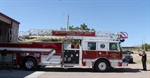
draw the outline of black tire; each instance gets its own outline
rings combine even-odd
[[[94,66],[94,70],[98,72],[103,72],[107,71],[109,67],[109,63],[105,60],[97,60]]]
[[[29,70],[35,70],[37,67],[38,66],[36,60],[33,58],[26,58],[23,63],[23,65],[24,69]]]

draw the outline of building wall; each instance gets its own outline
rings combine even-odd
[[[7,18],[0,14],[0,20],[8,24],[11,24],[11,20],[8,18]]]
[[[11,38],[11,42],[14,43],[18,42],[18,38],[19,30],[19,24],[18,24],[14,22],[12,22],[12,31],[11,29],[12,33]]]
[[[19,31],[18,33],[19,29],[19,24],[21,24],[17,21],[5,15],[0,12],[0,42],[9,43],[7,42],[11,43],[15,43],[18,42],[18,35]]]

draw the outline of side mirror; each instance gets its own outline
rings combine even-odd
[[[119,41],[123,42],[126,40],[123,39]]]

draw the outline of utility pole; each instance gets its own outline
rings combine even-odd
[[[144,48],[144,52],[146,48],[145,43],[145,36],[143,36],[142,45]]]
[[[143,43],[144,43],[143,47],[144,45],[144,52],[146,48],[145,43],[145,36],[142,38],[144,38]]]
[[[66,30],[69,30],[69,16],[68,14],[67,21],[67,26]]]
[[[142,41],[142,48],[141,48],[143,51],[143,38]]]

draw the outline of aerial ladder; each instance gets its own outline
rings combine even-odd
[[[84,39],[82,38],[86,39],[90,38],[90,39],[94,38],[94,39],[96,38],[100,40],[113,40],[113,41],[117,40],[121,40],[123,42],[127,37],[128,39],[128,34],[125,32],[112,32],[100,31],[96,31],[80,30],[58,30],[42,29],[32,29],[25,32],[22,32],[20,38],[19,36],[20,42],[27,42],[40,41],[44,39],[62,39],[66,38],[70,39],[68,38],[73,39]]]

